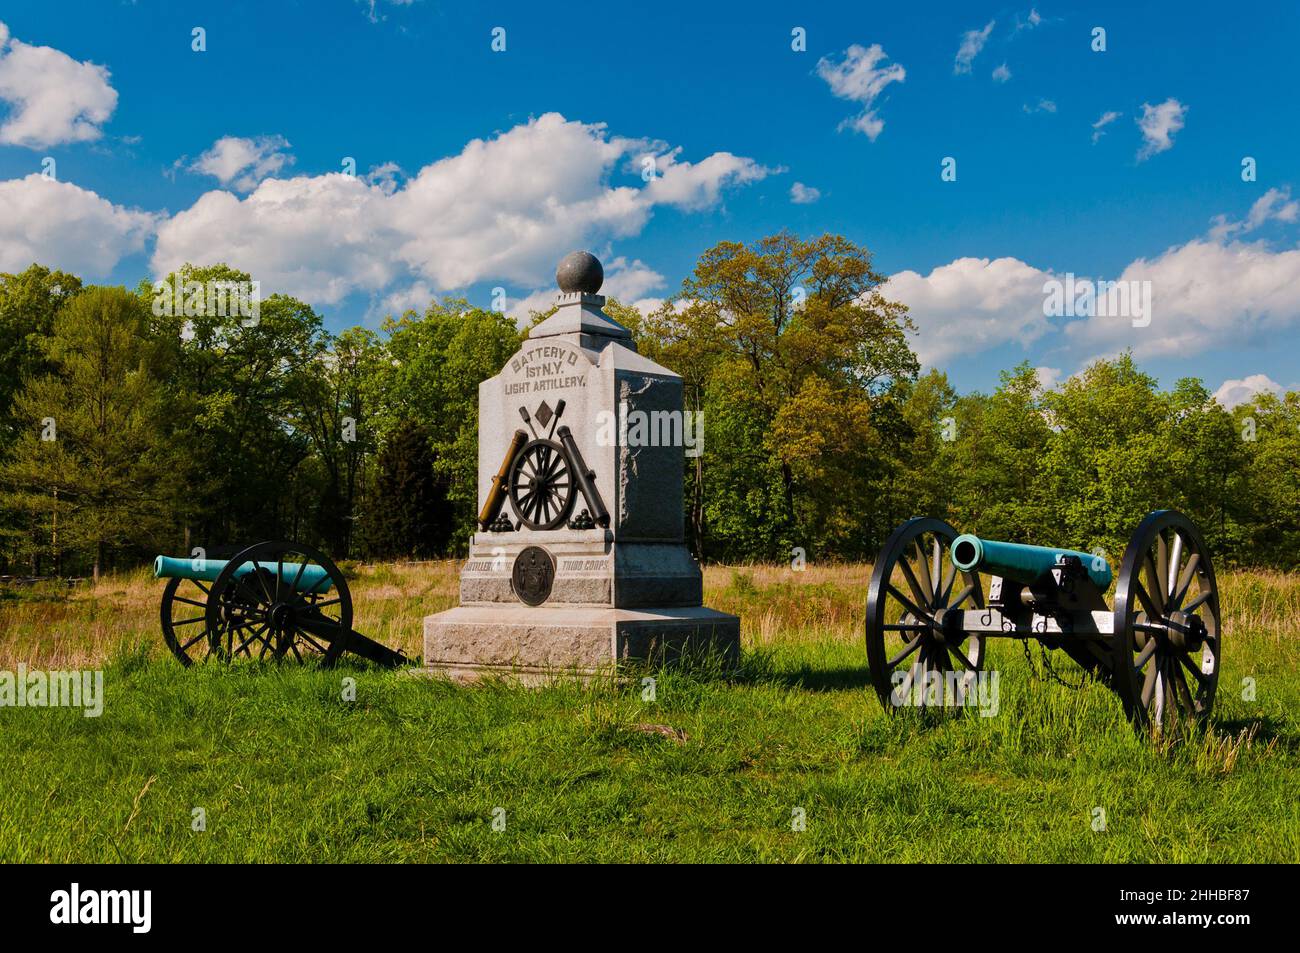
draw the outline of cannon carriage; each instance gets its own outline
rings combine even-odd
[[[345,651],[387,667],[397,667],[410,661],[401,653],[388,648],[352,629],[353,604],[343,572],[326,556],[311,546],[284,541],[267,541],[250,546],[228,560],[158,556],[154,564],[154,577],[167,579],[159,609],[164,640],[175,657],[185,666],[213,658],[228,661],[239,658],[306,660],[313,657],[326,666],[334,665]]]
[[[912,704],[949,703],[947,696],[919,690],[922,686],[974,680],[986,666],[986,643],[989,638],[1034,639],[1048,649],[1061,649],[1090,675],[1111,685],[1134,725],[1166,728],[1174,723],[1202,721],[1212,709],[1221,663],[1222,634],[1219,595],[1213,567],[1199,528],[1179,512],[1164,510],[1151,513],[1134,531],[1123,558],[1112,598],[1107,601],[1113,570],[1102,556],[1068,550],[991,541],[961,534],[941,519],[915,518],[898,527],[883,546],[870,580],[866,614],[866,644],[872,685],[887,710]]]

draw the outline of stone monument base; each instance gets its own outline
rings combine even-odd
[[[663,664],[687,656],[715,657],[725,668],[733,668],[739,658],[739,618],[701,606],[676,608],[618,608],[606,606],[529,607],[516,604],[461,606],[424,618],[424,656],[426,670],[466,681],[489,675],[505,675],[530,683],[556,678],[614,675],[631,663]]]

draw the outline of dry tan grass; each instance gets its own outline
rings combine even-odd
[[[159,605],[163,584],[143,569],[70,590],[22,590],[0,600],[0,668],[11,668],[20,662],[46,669],[75,667],[100,663],[116,649],[145,643],[165,652],[159,628]],[[817,641],[859,641],[870,566],[866,564],[830,564],[795,572],[787,565],[708,566],[704,573],[706,604],[741,615],[744,644],[754,647]],[[422,618],[457,604],[459,561],[348,565],[354,602],[354,629],[417,657],[422,651]],[[1225,624],[1230,640],[1246,636],[1264,656],[1286,654],[1300,632],[1300,576],[1276,572],[1230,571],[1220,574]]]

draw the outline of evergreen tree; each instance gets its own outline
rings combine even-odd
[[[447,554],[450,549],[454,515],[445,484],[436,474],[435,456],[431,448],[429,434],[419,422],[408,419],[397,426],[379,454],[374,494],[367,523],[373,552],[378,556],[427,558]]]
[[[14,400],[14,416],[25,425],[0,473],[7,505],[26,513],[49,533],[47,548],[58,563],[63,551],[89,553],[97,579],[111,548],[149,540],[160,527],[158,496],[161,431],[160,353],[149,336],[149,314],[137,297],[115,287],[86,289],[59,312],[43,348],[54,371],[27,381]]]

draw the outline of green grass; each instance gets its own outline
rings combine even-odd
[[[461,685],[356,667],[332,671],[257,665],[187,670],[145,652],[119,654],[107,668],[105,713],[95,720],[72,710],[4,709],[0,858],[6,861],[808,861],[1293,861],[1300,857],[1295,678],[1261,685],[1259,702],[1247,703],[1222,690],[1215,725],[1203,736],[1160,745],[1132,733],[1107,689],[1095,684],[1078,691],[1033,680],[1017,646],[1000,644],[994,663],[1002,672],[1002,712],[995,717],[887,717],[865,685],[859,651],[834,642],[752,654],[741,677],[729,680],[660,672],[655,703],[642,702],[640,685],[522,689],[499,684]],[[340,699],[344,677],[357,679],[355,703]],[[792,831],[792,809],[806,811],[806,831]],[[206,831],[191,830],[195,807],[206,812]],[[505,830],[493,830],[493,809],[505,810]],[[1091,829],[1098,807],[1105,810],[1106,831]],[[1220,686],[1234,683],[1230,665]]]
[[[706,602],[742,616],[745,668],[731,679],[680,672],[657,673],[656,701],[643,701],[639,682],[526,689],[495,682],[466,687],[424,677],[347,666],[334,671],[251,664],[182,669],[165,653],[155,627],[159,586],[140,574],[108,578],[95,587],[0,597],[0,669],[105,667],[106,709],[98,719],[67,709],[0,708],[0,861],[813,861],[1295,861],[1300,859],[1300,723],[1300,667],[1292,642],[1300,628],[1300,579],[1275,573],[1224,572],[1225,659],[1213,721],[1203,733],[1162,741],[1134,734],[1109,689],[1094,683],[1074,691],[1034,675],[1017,643],[993,642],[989,663],[1002,677],[998,716],[885,714],[868,685],[860,634],[866,566],[820,567],[799,577],[778,566],[707,569]],[[353,584],[358,629],[417,655],[420,617],[454,603],[456,563],[358,567]],[[342,700],[343,678],[356,678],[356,701]],[[1257,680],[1254,701],[1241,697],[1246,677]],[[195,808],[205,811],[206,831],[192,830]],[[791,829],[796,807],[805,812],[806,830]],[[1078,670],[1058,654],[1056,665],[1071,679]],[[1093,830],[1096,809],[1105,811],[1105,831]],[[504,831],[491,824],[497,807],[505,811]]]

